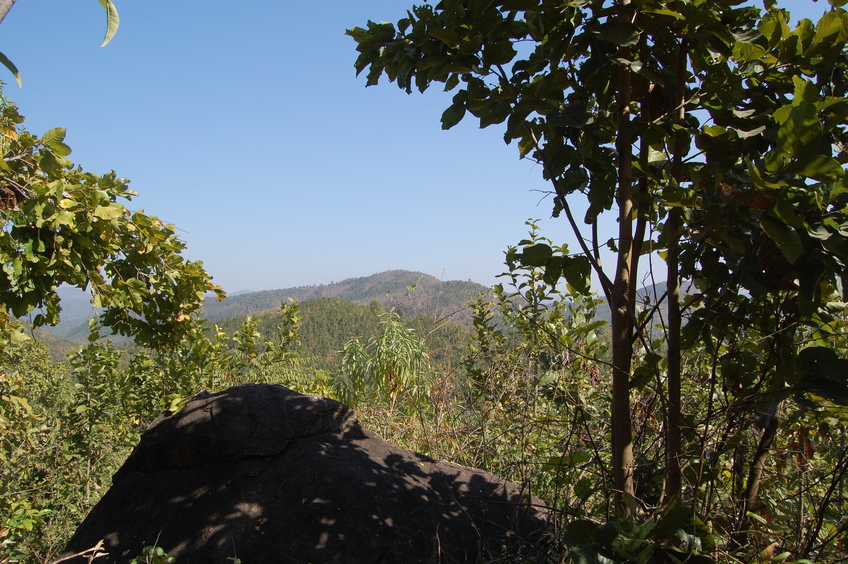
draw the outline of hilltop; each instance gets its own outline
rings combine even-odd
[[[381,302],[386,309],[393,307],[401,309],[409,315],[433,317],[449,317],[455,321],[471,319],[466,305],[481,294],[489,292],[489,288],[471,281],[442,281],[425,273],[402,270],[391,270],[365,277],[353,278],[333,283],[245,293],[229,297],[221,302],[207,300],[204,306],[205,317],[211,321],[252,314],[278,308],[281,302],[292,300],[300,303],[321,298],[338,298],[361,305],[366,305],[375,300]]]
[[[466,305],[481,294],[489,292],[489,288],[471,281],[442,281],[425,273],[402,270],[391,270],[364,277],[347,279],[334,283],[241,293],[219,302],[209,297],[204,305],[204,315],[210,321],[219,321],[278,309],[281,302],[292,300],[301,303],[322,298],[337,298],[360,305],[368,305],[373,301],[379,301],[385,309],[395,308],[403,311],[406,315],[436,318],[447,318],[460,323],[469,323],[472,315]],[[61,324],[46,328],[48,333],[70,341],[83,342],[88,336],[87,318],[95,312],[86,293],[67,293],[62,296]]]

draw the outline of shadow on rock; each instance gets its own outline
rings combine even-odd
[[[102,539],[109,556],[96,562],[124,562],[141,553],[144,546],[160,546],[180,562],[224,562],[236,557],[247,563],[483,562],[510,555],[524,554],[531,562],[534,548],[543,544],[549,516],[538,499],[522,496],[519,486],[487,473],[430,458],[387,443],[379,436],[361,428],[349,407],[333,400],[298,394],[282,386],[244,385],[213,395],[204,392],[194,397],[181,412],[155,420],[113,480],[113,486],[85,519],[65,549],[71,555],[89,548]]]

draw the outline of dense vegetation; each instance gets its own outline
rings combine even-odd
[[[553,562],[840,562],[848,549],[848,356],[845,277],[848,254],[848,81],[848,15],[835,0],[820,21],[790,26],[790,14],[771,1],[765,11],[723,0],[584,1],[567,4],[545,0],[446,0],[413,8],[396,26],[387,22],[349,30],[361,53],[356,67],[375,85],[383,75],[409,91],[440,83],[456,93],[442,120],[447,129],[470,113],[485,127],[504,124],[506,142],[517,141],[520,157],[535,159],[551,184],[555,216],[563,215],[581,242],[577,253],[544,237],[532,221],[528,237],[506,252],[506,273],[490,299],[473,302],[470,335],[445,323],[442,314],[414,315],[375,303],[356,305],[330,295],[300,304],[285,301],[277,311],[209,327],[197,317],[200,297],[212,285],[200,265],[183,260],[173,229],[116,202],[132,195],[114,174],[95,176],[72,167],[59,129],[38,138],[22,130],[14,104],[2,103],[4,213],[0,379],[0,561],[49,561],[108,484],[110,475],[154,416],[179,409],[190,394],[246,382],[274,382],[339,399],[355,407],[365,425],[410,448],[503,475],[545,500],[558,520],[545,558]],[[33,325],[52,324],[59,314],[55,289],[61,283],[86,286],[104,309],[86,344],[59,364],[14,319],[34,312]],[[127,354],[99,336],[102,328],[134,337],[138,348]],[[605,243],[596,221],[608,209],[617,215],[619,232]],[[463,356],[437,354],[437,336],[468,346]],[[603,302],[589,290],[592,271],[611,310],[609,324],[597,315]],[[580,193],[589,198],[584,232],[571,210]],[[665,283],[637,293],[640,266]],[[605,244],[618,258],[611,271],[601,267],[599,249]],[[648,259],[654,253],[665,261],[662,274]],[[340,318],[357,337],[342,336]]]
[[[563,278],[574,292],[587,296],[593,271],[611,308],[610,403],[611,502],[619,533],[629,535],[646,514],[688,508],[690,516],[709,516],[710,530],[729,536],[724,546],[732,551],[748,545],[768,497],[765,469],[781,432],[788,433],[797,418],[844,400],[844,363],[829,345],[845,300],[846,242],[846,163],[848,159],[846,79],[846,14],[837,0],[818,22],[803,19],[792,29],[790,15],[775,2],[765,2],[766,11],[728,1],[590,1],[567,4],[543,1],[448,1],[413,7],[397,26],[386,22],[349,30],[360,53],[356,66],[373,86],[384,76],[408,92],[438,85],[456,93],[442,117],[443,128],[451,128],[470,113],[483,128],[502,124],[506,143],[517,142],[520,157],[535,160],[550,183],[554,217],[565,216],[581,250],[529,240],[507,255],[509,264],[542,268],[548,285]],[[651,305],[666,304],[665,316],[658,307],[638,308],[636,294],[640,268],[665,279],[667,292]],[[697,372],[687,362],[689,353],[703,345],[706,365],[702,385],[715,392],[702,403],[685,394]],[[595,552],[612,523],[595,528],[587,520],[570,523],[566,535],[585,540]],[[638,489],[640,470],[661,466],[659,497],[646,499]],[[821,525],[815,524],[792,549],[801,556],[812,554]],[[736,487],[717,499],[720,466],[731,462]],[[618,219],[618,237],[598,233],[598,217],[608,210]],[[736,448],[735,438],[748,427],[756,433],[751,451]],[[645,434],[644,410],[661,431],[662,441]],[[588,208],[581,227],[572,210],[581,193]],[[601,246],[617,256],[611,269],[601,264]],[[697,291],[683,299],[681,277],[691,278]],[[614,545],[601,550],[604,559],[627,554]],[[663,339],[655,341],[645,329],[661,324]],[[655,252],[665,261],[658,273],[649,259]],[[797,510],[801,516],[824,509],[817,504]],[[644,386],[651,387],[647,400],[639,401]],[[677,532],[698,533],[694,524]]]
[[[212,321],[276,309],[281,302],[291,300],[302,303],[320,298],[339,298],[362,305],[368,305],[376,299],[388,309],[402,309],[413,316],[448,317],[457,320],[470,320],[466,306],[469,301],[488,289],[482,285],[467,281],[441,281],[432,276],[416,272],[393,270],[364,277],[347,279],[339,282],[278,290],[269,290],[239,294],[221,302],[213,301],[205,306],[204,316]]]
[[[366,307],[340,298],[318,298],[299,303],[302,320],[299,333],[302,342],[298,352],[318,367],[333,370],[339,369],[341,364],[341,352],[347,342],[354,338],[368,341],[379,333],[381,315],[387,311],[381,302],[374,300]],[[415,330],[425,342],[431,360],[438,368],[447,370],[461,362],[471,338],[470,323],[464,324],[453,320],[457,315],[448,319],[414,314],[404,308],[389,308],[399,314],[405,326]],[[228,336],[234,336],[249,318],[261,335],[274,335],[283,315],[282,310],[278,307],[252,316],[244,315],[217,321],[216,326]],[[472,311],[467,302],[461,312],[466,313]]]
[[[229,296],[227,300],[219,301],[213,293],[203,303],[202,314],[206,320],[213,322],[276,311],[282,302],[295,301],[302,304],[322,299],[335,298],[367,307],[377,300],[383,308],[401,311],[408,317],[436,317],[470,325],[471,314],[467,304],[481,294],[490,290],[484,286],[468,281],[441,281],[434,277],[418,272],[394,270],[378,273],[367,277],[353,278],[328,284],[251,292],[245,292]],[[95,311],[85,293],[65,294],[62,300],[62,317],[60,323],[48,328],[49,332],[66,340],[84,342],[88,336],[88,319]],[[130,340],[118,340],[124,344]]]

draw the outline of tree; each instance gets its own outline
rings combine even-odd
[[[186,261],[180,254],[186,245],[175,236],[175,228],[141,212],[131,212],[117,201],[138,195],[127,187],[128,181],[111,172],[102,176],[84,172],[67,158],[72,149],[64,143],[65,129],[54,128],[39,138],[19,128],[24,119],[14,104],[0,95],[0,211],[4,227],[0,236],[0,260],[4,264],[0,278],[0,345],[23,337],[21,326],[12,320],[40,310],[31,321],[33,327],[58,323],[60,308],[56,288],[64,283],[91,291],[93,306],[103,309],[99,323],[119,334],[133,336],[138,343],[156,348],[191,334],[205,292],[214,291],[223,300],[223,289],[213,285],[201,262]],[[99,0],[108,15],[104,46],[110,42],[120,22],[113,0]],[[16,0],[1,0],[0,21],[4,19]],[[0,61],[21,81],[17,68],[0,52]]]
[[[141,211],[131,212],[119,200],[129,200],[137,194],[128,188],[128,181],[111,172],[101,175],[85,172],[66,158],[72,150],[64,143],[65,129],[51,129],[40,138],[19,127],[23,120],[14,104],[0,96],[0,215],[3,225],[0,235],[0,345],[23,337],[23,328],[16,320],[37,312],[30,320],[33,327],[58,323],[61,308],[56,289],[63,284],[90,290],[94,307],[103,308],[99,321],[101,325],[117,333],[134,337],[138,343],[154,347],[163,346],[190,333],[206,292],[214,292],[223,300],[223,289],[214,285],[199,261],[188,261],[181,254],[186,245],[175,234],[175,227]]]
[[[682,495],[681,352],[701,341],[715,357],[711,386],[729,386],[733,354],[752,340],[762,347],[760,377],[744,383],[732,392],[763,416],[761,443],[752,459],[737,529],[741,531],[757,497],[763,462],[778,428],[784,400],[813,392],[826,400],[840,400],[834,390],[845,390],[845,379],[815,380],[817,351],[809,349],[809,329],[822,338],[835,310],[843,307],[848,256],[848,177],[843,166],[848,160],[846,79],[848,18],[837,0],[817,24],[804,20],[791,30],[789,13],[768,0],[765,12],[727,0],[580,1],[568,4],[544,0],[444,0],[434,5],[414,6],[398,24],[374,23],[347,31],[358,44],[357,73],[366,72],[369,87],[385,76],[407,92],[440,83],[455,95],[442,116],[442,127],[448,130],[470,113],[485,127],[502,124],[506,143],[517,141],[520,157],[534,159],[551,185],[555,217],[564,215],[581,245],[580,254],[556,255],[549,245],[526,245],[514,258],[529,266],[544,266],[550,284],[562,278],[574,288],[587,293],[592,269],[612,310],[612,446],[617,506],[624,512],[636,512],[631,394],[640,371],[653,373],[666,386],[661,398],[666,436],[665,504]],[[650,253],[660,253],[668,267],[664,350],[656,349],[646,336],[661,308],[636,309],[639,273]],[[598,230],[598,216],[609,209],[618,217],[618,234],[605,244]],[[589,206],[582,227],[571,210],[577,193],[586,196]],[[601,265],[600,250],[605,245],[618,257],[611,271]],[[693,279],[697,290],[682,303],[679,278]],[[637,348],[647,352],[642,366],[633,366]]]

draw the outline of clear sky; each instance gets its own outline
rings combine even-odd
[[[436,87],[426,93],[408,95],[386,81],[366,89],[364,77],[355,78],[355,42],[343,32],[370,20],[397,22],[414,0],[115,0],[122,22],[110,45],[99,48],[105,29],[105,12],[96,0],[19,0],[0,27],[0,50],[18,66],[24,81],[20,90],[6,69],[0,69],[5,94],[19,105],[29,130],[39,135],[53,127],[68,128],[66,142],[73,148],[72,161],[93,172],[117,171],[141,195],[130,204],[177,226],[188,245],[187,257],[202,260],[214,279],[228,291],[270,289],[331,282],[392,269],[417,270],[446,280],[469,279],[489,285],[503,269],[503,252],[526,235],[526,219],[542,217],[543,234],[559,242],[571,243],[564,220],[550,220],[551,203],[539,192],[547,189],[537,165],[518,159],[516,146],[505,146],[498,126],[479,131],[472,115],[451,131],[441,131],[439,119],[450,98]],[[795,16],[817,18],[828,7],[824,0],[781,1]]]

